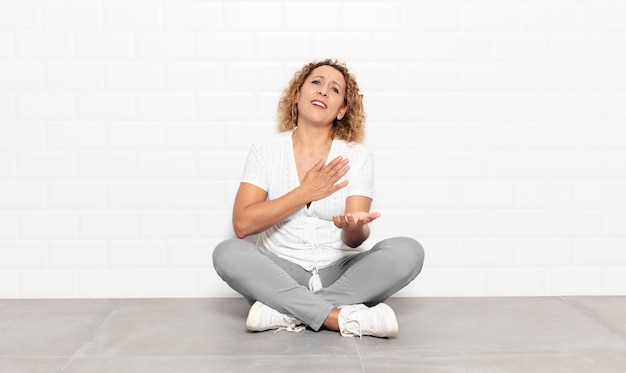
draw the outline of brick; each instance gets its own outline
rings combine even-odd
[[[148,0],[142,0],[129,2],[121,0],[102,0],[103,20],[104,29],[129,29],[133,30],[152,29],[158,29],[162,27],[161,16],[161,8],[160,3]]]
[[[148,213],[139,213],[139,233],[140,237],[145,238],[192,238],[196,237],[197,223],[196,213],[192,211],[191,212],[171,211],[157,211]]]
[[[420,63],[418,64],[412,63],[402,65],[402,83],[398,85],[405,90],[412,92],[458,91],[460,87],[460,69],[458,64],[454,63]]]
[[[135,97],[133,93],[117,92],[83,92],[76,94],[77,115],[79,119],[112,120],[134,119],[135,113]]]
[[[604,294],[609,294],[620,295],[626,293],[626,267],[616,267],[612,268],[608,268],[604,270]]]
[[[0,250],[0,268],[16,269],[37,268],[45,268],[48,264],[48,249],[46,243],[42,241],[19,240],[19,241],[12,240],[10,241],[1,241]]]
[[[447,238],[451,237],[462,238],[483,237],[487,234],[488,222],[488,215],[485,211],[469,210],[443,210],[439,211],[433,211],[428,214],[428,229],[431,233],[432,237],[439,238]]]
[[[7,180],[11,180],[15,179],[16,175],[16,155],[8,152],[0,153],[0,180],[2,181]]]
[[[20,237],[28,239],[72,239],[76,238],[77,228],[77,217],[75,212],[67,211],[35,211],[33,212],[22,212],[20,215]]]
[[[103,211],[99,212],[96,211],[92,212],[79,212],[78,233],[79,238],[96,239],[94,238],[107,239],[116,239],[135,238],[137,233],[138,219],[136,213],[124,211]]]
[[[622,120],[626,119],[626,105],[623,105],[623,102],[626,102],[626,93],[617,92],[608,94],[608,116],[610,120]]]
[[[168,242],[168,251],[167,268],[213,268],[212,263],[212,252],[211,248],[217,246],[218,241],[212,240],[172,240]]]
[[[626,266],[626,253],[623,249],[626,244],[626,240],[617,238],[608,239],[604,238],[580,239],[574,241],[574,264],[578,266],[621,267]],[[607,263],[607,258],[611,258],[610,263]]]
[[[480,93],[433,93],[432,98],[431,118],[435,120],[479,120],[488,116],[489,108],[489,95]]]
[[[217,181],[213,182],[200,182],[196,181],[190,182],[179,182],[176,181],[167,183],[167,207],[178,209],[227,209],[232,207],[232,201],[226,199],[225,192],[226,188],[224,182]]]
[[[154,269],[147,269],[138,271],[139,276],[138,283],[138,293],[139,297],[153,297],[157,296],[174,297],[197,297],[199,282],[199,275],[197,270],[191,269],[164,269],[160,270]]]
[[[245,123],[229,123],[225,128],[225,146],[229,149],[237,149],[248,150],[252,144],[256,143],[263,139],[270,137],[276,128],[276,123],[251,124]]]
[[[47,127],[47,145],[49,149],[58,150],[100,150],[104,149],[106,141],[105,130],[104,124],[80,122],[62,123],[50,123]]]
[[[379,180],[412,180],[431,179],[431,176],[435,173],[433,161],[436,157],[432,153],[426,152],[396,151],[385,151],[375,153],[376,178]]]
[[[626,134],[626,129],[622,123],[601,123],[594,122],[590,123],[580,123],[580,148],[591,150],[617,150],[626,149],[626,144],[622,140]]]
[[[167,64],[165,72],[165,86],[168,88],[181,89],[200,90],[204,91],[211,90],[223,90],[225,87],[224,81],[226,80],[223,65],[218,63],[188,62],[172,62]],[[249,88],[254,89],[251,85]]]
[[[358,35],[360,39],[369,44],[366,49],[360,51],[355,49],[352,54],[347,54],[346,58],[350,56],[352,60],[356,57],[368,58],[374,61],[394,62],[401,61],[427,61],[432,59],[433,51],[433,39],[431,34],[416,32],[396,33],[392,32],[386,33],[382,32],[380,33],[375,33],[370,36],[361,34]],[[412,46],[405,48],[398,48],[397,45]],[[361,45],[357,45],[351,48],[361,48]],[[340,50],[338,55],[343,55]]]
[[[19,271],[15,270],[0,270],[0,296],[4,299],[12,299],[19,298],[20,294],[20,276]]]
[[[315,49],[313,45],[319,45],[319,36],[315,39],[312,33],[302,33],[292,32],[288,33],[282,32],[258,32],[255,44],[255,49],[258,56],[264,59],[298,60],[309,59]],[[353,41],[354,44],[361,45],[361,38],[356,36]],[[333,50],[329,54],[334,55]]]
[[[547,94],[531,93],[495,93],[491,96],[490,105],[490,111],[492,119],[501,120],[520,120],[524,121],[541,120],[547,120],[549,116],[550,106],[550,96]]]
[[[492,151],[489,157],[489,176],[499,179],[512,179],[516,180],[525,179],[542,179],[546,177],[546,168],[547,156],[545,152],[539,151]]]
[[[626,26],[623,21],[626,17],[626,4],[620,1],[598,1],[600,2],[581,3],[581,25],[583,30],[596,31],[603,31],[607,30],[616,31],[622,31],[626,30]]]
[[[594,179],[601,178],[605,173],[605,157],[603,153],[599,151],[563,151],[561,152],[552,152],[548,153],[547,164],[548,175],[550,178],[573,179]]]
[[[578,69],[576,65],[568,62],[552,63],[554,62],[539,62],[535,63],[526,63],[520,66],[521,82],[521,89],[528,91],[573,91],[577,89]]]
[[[428,154],[433,165],[430,176],[439,179],[477,179],[484,178],[488,175],[489,165],[489,156],[487,152],[473,151],[459,151],[457,152],[440,152]]]
[[[90,152],[78,154],[78,174],[81,179],[134,179],[137,175],[137,166],[136,155],[129,153],[103,152]]]
[[[109,149],[127,149],[131,150],[144,149],[162,149],[166,140],[166,130],[163,124],[152,122],[123,122],[121,123],[112,123],[107,126],[107,144]]]
[[[461,15],[460,29],[468,31],[516,31],[519,27],[519,21],[520,15],[518,3],[508,1],[504,2],[494,1],[473,1],[461,5],[462,10]]]
[[[515,201],[515,183],[508,181],[461,181],[459,187],[459,196],[460,206],[464,208],[509,208],[514,207]]]
[[[143,32],[137,33],[135,41],[136,45],[136,56],[142,59],[157,59],[161,60],[176,59],[191,59],[194,55],[194,36],[192,32],[184,32],[162,31],[160,32]]]
[[[15,97],[13,93],[0,93],[0,120],[10,120],[15,119]]]
[[[439,294],[442,296],[484,296],[488,294],[488,283],[487,272],[485,269],[473,268],[462,268],[446,269],[443,268],[439,269],[431,269],[429,273],[430,277],[429,291],[434,294]]]
[[[43,88],[43,71],[42,64],[37,62],[2,62],[0,65],[0,89],[13,90],[19,91],[22,90],[39,90]]]
[[[517,64],[509,63],[474,63],[468,62],[461,65],[459,69],[459,89],[465,91],[514,91],[519,89],[520,85],[520,69]]]
[[[40,180],[61,179],[72,179],[76,177],[76,154],[65,152],[54,152],[48,151],[46,152],[25,152],[18,155],[18,161],[17,165],[18,177],[24,179],[36,179]]]
[[[319,3],[299,2],[286,2],[283,6],[284,12],[283,27],[287,30],[297,30],[302,31],[323,29],[322,30],[336,31],[340,30],[342,26],[341,19],[341,10],[342,8],[340,3],[324,3],[324,17],[318,17]]]
[[[0,31],[0,59],[8,59],[13,57],[13,36],[12,32],[8,31]]]
[[[36,0],[13,0],[11,1],[4,1],[0,2],[0,29],[28,29],[41,27],[41,2]]]
[[[411,209],[422,209],[426,208],[439,209],[453,208],[457,206],[458,196],[458,183],[455,181],[380,181],[375,184],[376,199],[380,207],[398,209],[404,208]]]
[[[626,60],[626,32],[619,32],[614,33],[609,33],[609,49],[610,51],[609,56],[611,61],[622,61]],[[0,44],[2,44],[1,40]]]
[[[515,260],[515,241],[510,239],[490,239],[479,238],[475,239],[463,239],[458,241],[458,261],[468,267],[512,267]]]
[[[27,93],[18,93],[16,96],[16,115],[19,120],[35,120],[39,119],[46,120],[56,120],[71,119],[75,118],[75,102],[74,95],[69,92],[31,92]]]
[[[565,208],[574,206],[574,194],[575,186],[573,181],[545,181],[539,180],[537,181],[518,181],[516,184],[516,205],[521,208],[549,209],[556,208]]]
[[[92,29],[101,27],[100,1],[94,0],[47,0],[42,3],[43,7],[42,16],[42,23],[45,28],[76,29]]]
[[[432,38],[432,55],[435,60],[442,61],[487,61],[491,59],[492,53],[492,37],[490,33],[476,32],[467,33],[461,32],[440,32],[434,34]],[[424,38],[428,37],[428,34],[421,37]]]
[[[248,91],[263,91],[280,92],[284,87],[283,80],[285,75],[285,68],[279,64],[271,63],[266,64],[254,63],[232,63],[225,66],[225,73],[224,86],[227,90]],[[197,76],[200,71],[193,74]],[[206,69],[205,74],[211,69]],[[210,86],[207,88],[219,88]]]
[[[582,63],[579,68],[579,86],[581,90],[588,91],[622,91],[626,90],[626,73],[623,68],[624,64],[622,63]]]
[[[343,24],[345,29],[352,30],[392,30],[397,28],[399,23],[399,4],[395,2],[389,2],[383,3],[372,1],[362,1],[364,2],[352,3],[350,2],[343,4],[343,11],[347,16],[343,17]]]
[[[525,150],[569,150],[578,149],[580,146],[579,134],[576,130],[576,126],[571,123],[565,122],[526,122],[517,126],[517,139],[519,148]]]
[[[37,122],[20,122],[15,121],[11,122],[0,122],[0,149],[5,150],[42,150],[45,146],[45,127],[43,123]]]
[[[55,269],[45,270],[27,270],[21,272],[21,298],[77,298],[79,285],[79,271],[74,269],[68,270],[53,270]]]
[[[223,4],[219,2],[178,1],[176,2],[167,2],[163,3],[163,13],[164,25],[166,29],[190,29],[194,30],[213,29],[222,29],[223,16]]]
[[[426,122],[414,123],[405,123],[399,122],[393,123],[368,121],[366,138],[364,143],[371,151],[384,150],[402,150],[407,151],[416,149],[425,150],[453,150],[458,149],[460,140],[459,131],[466,127],[458,128],[453,124],[447,123],[430,123]],[[492,132],[490,135],[497,137]],[[472,142],[471,138],[468,143]]]
[[[254,107],[255,103],[255,96],[251,93],[197,93],[198,119],[215,120],[255,120],[255,116],[253,110],[241,110],[242,107]]]
[[[605,236],[607,237],[624,238],[624,228],[626,225],[626,214],[623,209],[610,209],[605,211]]]
[[[546,289],[545,270],[541,269],[523,269],[507,268],[505,269],[492,269],[488,270],[488,284],[489,290],[488,295],[493,296],[542,296],[546,294]]]
[[[204,123],[183,123],[169,124],[166,128],[167,148],[172,149],[187,150],[191,149],[210,150],[216,150],[223,149],[225,145],[225,139],[226,135],[224,125],[220,123]],[[243,134],[242,128],[236,125],[239,136]]]
[[[217,60],[242,59],[253,58],[257,49],[256,38],[256,34],[252,31],[247,32],[235,31],[223,31],[221,32],[199,32],[195,34],[196,42],[195,51],[197,58],[207,58],[212,62]]]
[[[79,31],[75,32],[76,57],[83,59],[91,59],[100,61],[104,60],[119,59],[130,59],[134,56],[133,49],[134,37],[132,32],[128,31]]]
[[[517,138],[518,134],[514,125],[507,123],[498,122],[492,123],[466,123],[459,125],[455,135],[458,136],[458,144],[456,148],[466,150],[505,149],[514,148],[518,140]]]
[[[523,238],[517,240],[516,245],[516,267],[540,267],[542,268],[571,266],[573,262],[573,239],[559,239],[542,237],[533,239]]]
[[[137,272],[134,270],[116,270],[108,268],[106,269],[89,269],[80,271],[80,297],[87,298],[114,298],[118,297],[129,298],[135,298],[138,296],[137,289]]]
[[[107,207],[114,209],[152,209],[165,207],[165,185],[161,182],[109,182],[107,190]]]
[[[373,93],[368,95],[367,108],[367,112],[368,118],[374,120],[395,121],[418,121],[431,119],[431,114],[433,103],[431,95],[424,93],[410,93]],[[388,110],[391,106],[395,110]]]
[[[401,2],[400,7],[401,21],[402,29],[411,30],[436,31],[454,31],[459,28],[461,20],[461,7],[459,3],[455,2],[448,2],[421,1],[417,2]]]
[[[282,3],[278,2],[266,2],[238,1],[236,2],[227,2],[223,3],[224,11],[224,19],[223,24],[224,28],[228,29],[259,30],[259,31],[271,29],[275,30],[280,28],[283,23],[284,15],[283,17]]]
[[[56,269],[77,268],[75,269],[102,268],[106,266],[106,242],[100,241],[51,241],[49,244],[49,266]]]
[[[15,55],[20,58],[68,59],[72,58],[74,53],[74,43],[72,33],[68,31],[20,31],[15,33]]]
[[[177,120],[194,119],[196,116],[196,98],[193,94],[187,93],[139,93],[136,98],[137,118],[142,119]]]
[[[187,152],[162,152],[160,153],[142,153],[138,155],[138,168],[140,177],[148,179],[159,179],[163,178],[172,179],[190,179],[194,177],[196,173],[196,162],[194,154]]]
[[[605,219],[603,211],[593,210],[549,210],[546,214],[546,232],[549,237],[603,237],[605,230]]]
[[[164,268],[167,256],[167,245],[165,240],[116,240],[109,243],[108,258],[109,267],[114,268],[127,268],[131,269],[144,268]]]
[[[596,268],[555,268],[546,270],[546,279],[547,295],[565,295],[574,294],[601,295],[603,287],[603,270]]]
[[[536,2],[531,2],[519,3],[520,11],[520,26],[522,31],[573,31],[578,30],[580,23],[580,3],[559,1],[548,1]]]
[[[110,88],[119,89],[155,89],[164,87],[165,69],[162,62],[110,62],[105,65],[105,85]]]
[[[5,209],[16,209],[20,210],[35,209],[44,209],[46,206],[46,185],[42,182],[7,181],[0,183],[0,208]]]
[[[49,182],[47,192],[48,208],[59,209],[99,209],[105,207],[106,191],[104,182]]]
[[[626,151],[606,151],[606,173],[609,178],[617,178],[622,179],[626,178],[626,169],[624,165],[626,161]]]
[[[547,60],[553,47],[550,43],[550,34],[542,32],[497,32],[493,34],[493,55],[496,60],[513,61],[543,61]]]
[[[10,212],[0,212],[0,240],[7,239],[17,239],[18,235],[18,218],[16,213]],[[0,184],[0,190],[3,188]]]
[[[550,35],[549,39],[550,45],[550,56],[552,61],[575,61],[577,60],[592,61],[606,60],[609,54],[609,40],[607,34],[603,33],[577,32],[555,32]]]
[[[233,235],[232,220],[232,208],[221,210],[215,210],[199,212],[197,216],[197,237],[204,238],[219,239],[223,237],[230,237]]]
[[[545,212],[541,210],[506,210],[493,210],[488,212],[487,221],[489,237],[506,237],[510,238],[523,237],[544,237],[546,232],[546,223]]]
[[[96,90],[104,88],[104,68],[101,63],[87,62],[60,62],[56,63],[48,63],[44,65],[45,87],[50,90]]]
[[[626,196],[624,193],[626,186],[626,181],[609,181],[596,180],[592,181],[580,181],[576,182],[575,199],[577,208],[609,209],[616,208],[622,208],[626,207]]]

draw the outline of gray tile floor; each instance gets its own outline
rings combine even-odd
[[[626,372],[626,297],[420,298],[398,298],[388,300],[399,318],[400,332],[393,339],[361,338],[344,338],[331,331],[246,333],[244,322],[248,309],[247,303],[239,298],[71,300],[0,300],[0,372],[273,372],[465,372],[469,371],[538,372]]]

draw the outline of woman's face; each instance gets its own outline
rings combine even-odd
[[[314,123],[325,125],[332,124],[336,118],[341,119],[345,113],[347,108],[345,105],[345,92],[346,84],[344,76],[341,72],[330,66],[323,65],[314,69],[305,80],[296,97],[298,112],[298,122],[304,120]]]

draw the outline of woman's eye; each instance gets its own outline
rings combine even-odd
[[[318,80],[313,80],[312,83],[318,85],[320,84],[320,81]]]
[[[339,90],[336,88],[332,88],[333,92],[338,93],[339,93]]]

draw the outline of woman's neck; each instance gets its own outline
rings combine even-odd
[[[323,152],[327,153],[332,143],[331,131],[330,128],[313,128],[306,126],[297,126],[294,130],[292,136],[294,147],[305,153],[312,154]]]

